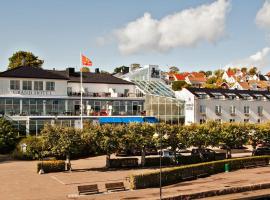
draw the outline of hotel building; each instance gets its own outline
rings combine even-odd
[[[68,68],[65,70],[48,70],[40,68],[24,66],[12,69],[0,73],[0,113],[15,124],[19,129],[22,134],[30,134],[37,135],[46,123],[52,124],[57,123],[69,126],[76,126],[80,127],[80,99],[81,95],[80,76],[80,72],[76,72],[74,68]],[[145,115],[144,108],[144,104],[145,100],[143,94],[138,90],[136,90],[136,85],[132,82],[121,79],[105,73],[100,73],[97,68],[95,73],[89,72],[83,72],[83,121],[100,122],[101,118],[116,116],[125,116],[129,117]]]
[[[270,118],[270,91],[246,90],[240,90],[218,89],[196,88],[185,88],[180,91],[175,92],[177,98],[185,101],[185,124],[198,123],[203,123],[209,120],[214,120],[224,122],[241,122],[260,123],[268,121]]]

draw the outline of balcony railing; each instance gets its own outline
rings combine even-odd
[[[111,93],[107,92],[109,93],[104,92],[100,93],[86,92],[85,91],[82,95],[84,97],[142,97],[142,95],[141,94],[129,93]],[[68,96],[76,96],[74,97],[79,96],[77,97],[81,96],[81,94],[80,92],[68,92]]]

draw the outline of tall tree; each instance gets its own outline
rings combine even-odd
[[[3,118],[0,118],[0,153],[8,153],[14,149],[18,140],[18,132],[17,130],[13,128],[12,124],[10,122]]]
[[[44,62],[44,61],[39,59],[37,55],[36,57],[32,52],[20,51],[19,51],[15,53],[9,58],[9,62],[8,69],[11,69],[22,66],[40,67],[41,67]]]
[[[174,73],[178,73],[179,72],[179,68],[175,66],[170,66],[169,68],[169,72]]]

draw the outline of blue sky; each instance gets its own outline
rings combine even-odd
[[[265,0],[248,1],[244,0],[229,1],[224,21],[224,30],[212,37],[210,42],[204,38],[209,36],[198,36],[199,40],[191,44],[182,45],[184,41],[179,41],[179,45],[162,50],[163,46],[153,46],[155,40],[149,45],[148,41],[142,40],[143,44],[130,53],[122,53],[133,44],[128,43],[122,52],[118,50],[123,32],[128,30],[127,24],[141,18],[144,24],[144,13],[151,14],[150,20],[155,20],[160,24],[166,24],[165,16],[178,14],[192,8],[196,9],[201,5],[209,6],[217,1],[211,0],[138,0],[134,1],[118,0],[111,1],[101,0],[23,0],[8,0],[0,2],[0,71],[5,70],[8,64],[8,58],[17,50],[31,51],[45,61],[44,68],[53,68],[62,69],[68,66],[78,66],[80,51],[93,60],[93,68],[98,67],[104,70],[111,71],[117,66],[128,65],[135,62],[143,65],[148,64],[157,64],[163,66],[178,66],[181,71],[202,70],[210,70],[220,68],[231,63],[241,64],[241,61],[248,62],[249,57],[270,46],[269,27],[260,27],[255,21],[258,11],[263,7]],[[264,66],[259,66],[264,71],[270,71],[270,66],[265,60],[269,60],[270,54],[267,50],[264,56]],[[115,30],[121,31],[116,37]],[[167,34],[161,34],[166,40]],[[137,38],[128,38],[135,42]],[[97,42],[101,39],[103,44]],[[194,22],[189,24],[194,27]],[[187,25],[183,25],[184,30]]]

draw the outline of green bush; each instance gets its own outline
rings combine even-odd
[[[1,119],[0,117],[0,153],[3,154],[9,153],[14,150],[18,141],[18,131],[13,127],[11,123],[2,117]]]
[[[32,160],[39,159],[42,157],[42,152],[44,153],[42,147],[42,139],[39,137],[32,136],[28,136],[28,137],[22,139],[19,143],[14,151],[13,150],[12,157],[16,159],[27,160]],[[24,152],[22,146],[25,145],[26,145],[25,151]]]
[[[145,166],[147,167],[160,166],[160,157],[146,157],[145,160]],[[167,157],[162,157],[162,161],[161,162],[162,166],[168,166],[173,164],[173,160],[171,158]]]
[[[162,185],[169,185],[177,183],[182,181],[184,177],[190,176],[194,176],[198,175],[199,171],[203,171],[209,173],[210,175],[219,173],[224,172],[224,165],[228,163],[231,170],[236,170],[244,167],[243,163],[252,162],[266,160],[269,164],[270,156],[256,156],[258,157],[239,158],[224,160],[208,162],[197,164],[183,166],[163,169],[162,174]],[[153,187],[158,187],[160,182],[160,172],[157,170],[149,173],[133,175],[130,176],[131,189],[139,189]]]
[[[176,161],[178,162],[176,163],[182,165],[193,164],[202,162],[202,160],[199,155],[192,155],[184,156],[180,155],[182,156],[177,156]]]
[[[37,172],[39,172],[41,168],[43,169],[45,173],[54,172],[60,172],[65,171],[65,161],[61,160],[57,160],[53,161],[48,161],[38,162],[37,165]]]
[[[122,158],[120,159],[110,159],[109,162],[109,167],[112,168],[130,167],[137,167],[138,165],[138,158]]]

